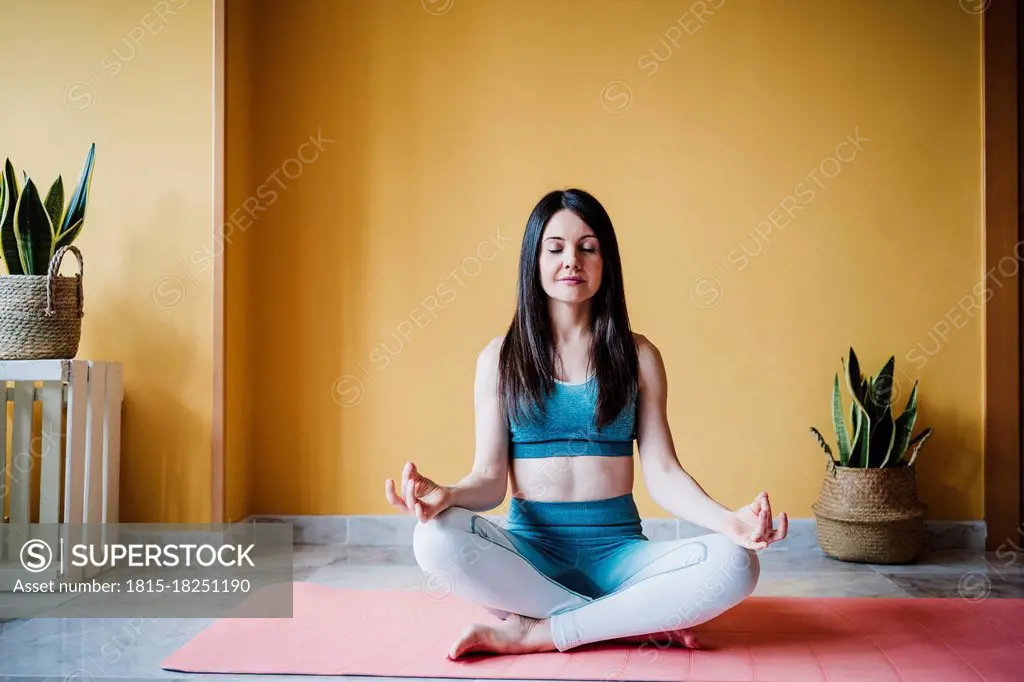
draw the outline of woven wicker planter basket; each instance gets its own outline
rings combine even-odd
[[[83,296],[82,277],[84,264],[81,253],[74,245],[68,245],[57,250],[50,262],[47,275],[0,275],[0,360],[49,359],[71,359],[77,355],[81,334],[81,319],[83,315]],[[58,272],[64,255],[69,250],[75,254],[79,263],[79,274],[72,277],[58,276]]]
[[[879,468],[864,468],[837,466],[829,455],[825,475],[817,501],[811,505],[816,517],[818,543],[825,554],[844,561],[886,564],[912,563],[919,555],[925,542],[924,518],[928,506],[918,499],[914,465]]]

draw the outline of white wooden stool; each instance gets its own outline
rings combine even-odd
[[[123,399],[122,366],[117,362],[72,359],[0,361],[0,386],[4,400],[4,417],[0,422],[0,509],[5,498],[9,509],[6,519],[8,543],[0,543],[0,592],[12,590],[15,574],[4,572],[4,565],[20,564],[20,548],[29,538],[29,523],[95,524],[97,530],[101,524],[118,523],[118,490],[120,455],[121,411]],[[49,570],[33,576],[33,580],[59,579],[74,582],[89,578],[100,572],[90,567],[67,566],[62,575],[58,561],[54,561]],[[41,430],[33,432],[34,403],[41,402]],[[7,403],[13,404],[9,450],[7,446]],[[37,499],[32,499],[33,471],[39,469],[39,490]]]

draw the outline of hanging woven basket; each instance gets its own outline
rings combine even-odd
[[[57,250],[50,262],[47,275],[0,275],[0,360],[51,359],[71,359],[77,355],[80,341],[84,296],[82,282],[84,267],[82,255],[78,248],[70,244]],[[64,256],[69,249],[76,255],[80,273],[71,277],[57,275]]]
[[[911,563],[918,557],[925,544],[924,518],[928,507],[917,497],[916,472],[913,463],[898,467],[866,468],[838,466],[829,455],[825,475],[817,501],[811,505],[816,518],[818,542],[824,553],[837,559],[854,562],[889,564]]]

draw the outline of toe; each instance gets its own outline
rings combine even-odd
[[[448,652],[448,657],[450,660],[454,660],[460,657],[465,651],[470,634],[469,628],[460,635],[460,636],[451,646]]]
[[[482,635],[480,627],[475,624],[465,628],[462,634],[453,645],[449,652],[449,658],[453,660],[458,658],[466,654],[471,653],[481,647],[477,646],[482,642]]]
[[[451,649],[448,654],[448,659],[455,660],[459,658],[466,652],[467,646],[465,640],[459,640]]]

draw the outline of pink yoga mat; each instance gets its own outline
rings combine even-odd
[[[230,673],[592,680],[677,680],[711,682],[765,681],[792,682],[905,682],[1014,681],[1024,680],[1024,599],[988,599],[977,602],[954,599],[751,597],[720,617],[693,629],[704,648],[696,651],[636,644],[595,643],[564,652],[517,655],[473,654],[471,658],[449,661],[445,654],[462,629],[472,622],[500,622],[485,610],[450,596],[420,591],[363,591],[299,582],[293,583],[293,618],[227,618],[216,621],[163,661],[162,669],[194,673]]]

